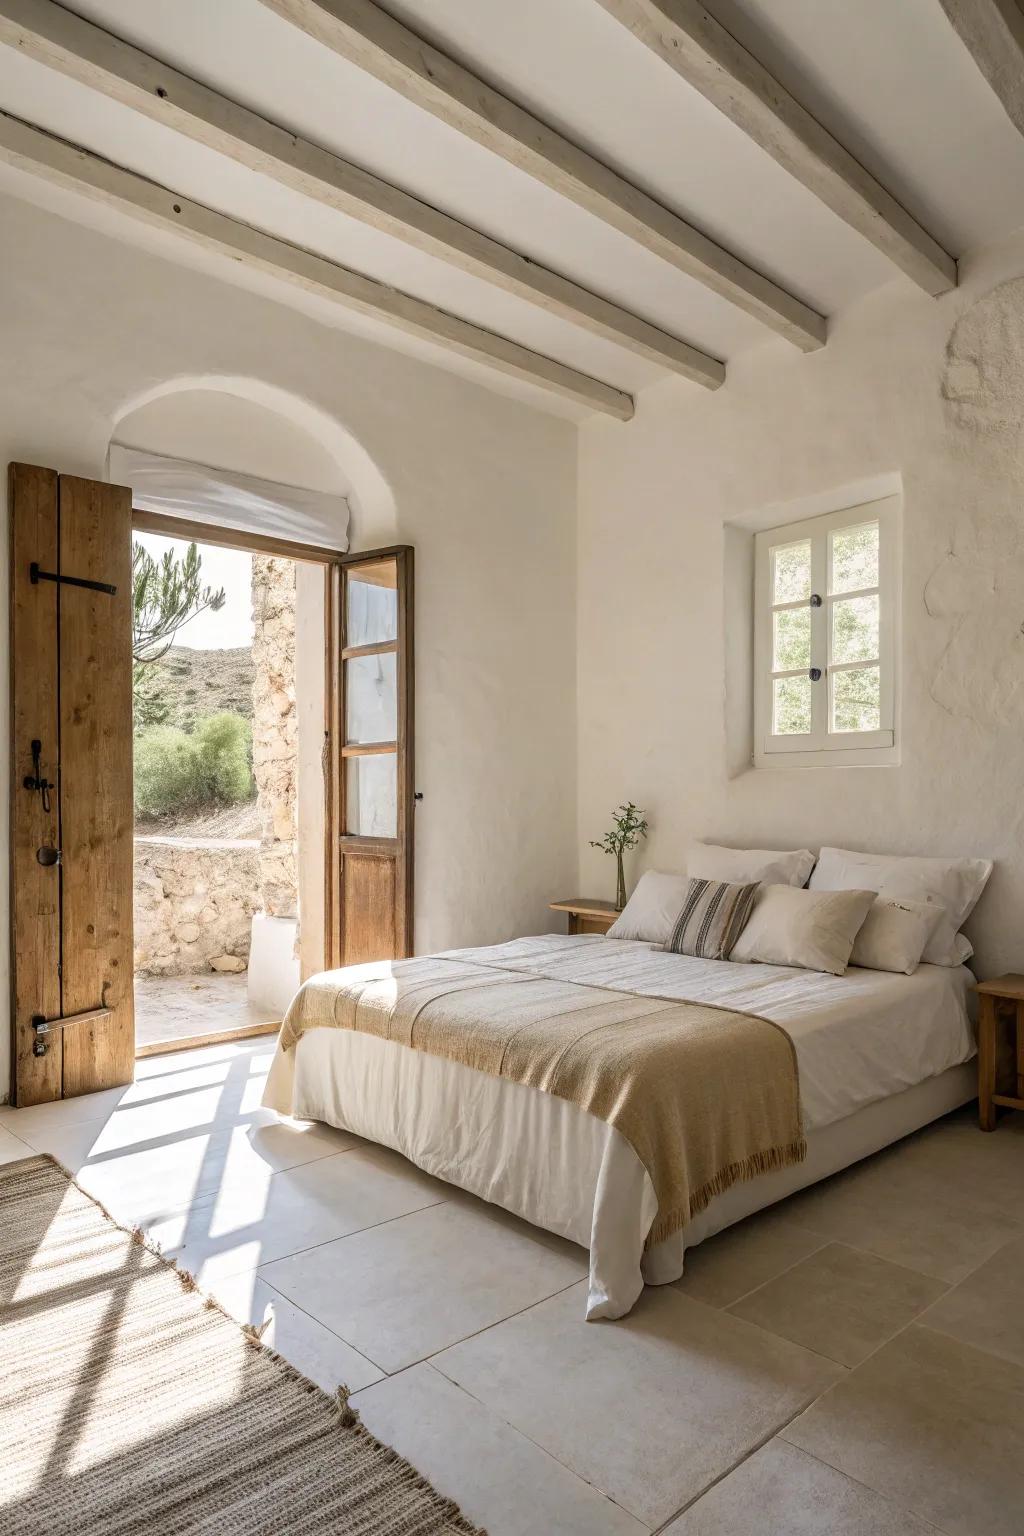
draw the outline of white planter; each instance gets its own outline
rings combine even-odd
[[[276,1017],[283,1017],[300,984],[300,964],[297,952],[297,919],[268,917],[264,912],[253,915],[247,981],[247,995],[251,1006],[272,1011]]]

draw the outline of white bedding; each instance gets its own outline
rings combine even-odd
[[[587,1316],[620,1317],[635,1303],[645,1277],[658,1284],[682,1274],[684,1235],[644,1255],[645,1238],[657,1209],[650,1179],[629,1144],[611,1127],[566,1101],[379,1038],[340,1029],[316,1029],[304,1035],[293,1052],[276,1054],[263,1102],[282,1113],[320,1120],[397,1149],[422,1168],[589,1248],[591,1259]],[[584,959],[587,983],[628,992],[715,1003],[768,1017],[784,1026],[795,1044],[807,1138],[869,1106],[937,1077],[971,1058],[975,1047],[966,1006],[972,974],[963,967],[922,966],[911,976],[852,968],[841,978],[796,969],[703,960],[652,951],[649,944],[587,936],[550,936],[449,953],[467,961],[558,976],[571,967],[575,980]],[[700,1236],[719,1227],[702,1221]]]

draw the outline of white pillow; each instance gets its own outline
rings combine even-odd
[[[744,850],[697,842],[689,849],[687,857],[687,874],[691,877],[739,884],[758,882],[804,887],[814,866],[814,854],[805,849],[790,852],[756,849]]]
[[[924,962],[947,966],[960,965],[974,953],[969,941],[958,931],[975,906],[984,889],[993,867],[990,860],[879,855],[828,847],[822,848],[809,885],[812,890],[872,889],[888,898],[924,902],[941,908],[942,913],[921,957]]]
[[[937,905],[921,901],[892,899],[879,895],[873,903],[856,938],[849,964],[864,968],[911,974],[916,970],[928,942],[943,917],[942,909]]]
[[[755,962],[797,967],[840,975],[844,974],[859,930],[874,900],[874,892],[852,890],[815,892],[783,885],[763,885],[746,926],[731,951],[730,960],[740,962]]]
[[[623,910],[607,932],[607,938],[643,940],[656,944],[666,944],[683,907],[689,882],[687,876],[648,871],[641,878]]]

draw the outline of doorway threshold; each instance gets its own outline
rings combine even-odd
[[[280,1017],[254,1006],[248,999],[246,975],[202,974],[175,976],[139,976],[135,977],[136,1057],[143,1057],[276,1033],[280,1026]]]

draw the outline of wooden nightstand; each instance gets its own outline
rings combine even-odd
[[[568,923],[567,930],[570,935],[579,934],[604,934],[620,914],[612,902],[580,897],[551,902],[549,905],[552,910],[568,913]]]
[[[978,1028],[978,1062],[979,1122],[982,1129],[989,1132],[996,1128],[996,1107],[1024,1110],[1024,975],[1009,974],[977,984],[980,1001]],[[1015,1095],[997,1093],[999,1021],[1008,1015],[1015,1023]]]

